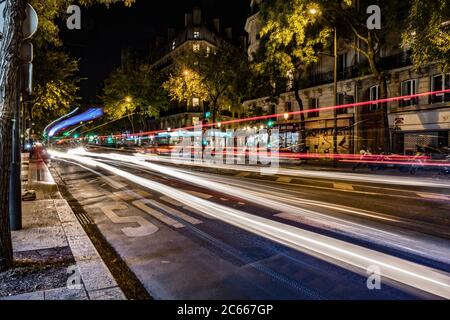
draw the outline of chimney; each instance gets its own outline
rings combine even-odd
[[[186,28],[190,26],[192,26],[193,22],[193,18],[192,14],[188,13],[186,13],[185,16],[185,26]]]
[[[176,32],[174,28],[168,28],[168,39],[169,41],[173,39],[175,36],[175,32]]]
[[[232,40],[233,38],[232,28],[230,27],[226,28],[225,29],[225,35],[228,40]]]
[[[213,23],[215,31],[218,33],[220,33],[220,19],[216,18],[217,19],[213,19]]]
[[[201,25],[202,15],[201,9],[197,7],[196,6],[193,10],[193,22],[195,26],[197,26]]]

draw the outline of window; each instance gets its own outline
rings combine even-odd
[[[319,110],[316,109],[319,109],[319,99],[317,98],[313,98],[309,100],[309,110],[314,110],[307,113],[307,117],[310,118],[315,118],[319,117]]]
[[[338,57],[338,75],[339,79],[344,79],[348,76],[346,74],[348,66],[347,63],[347,53],[343,53],[345,54],[339,54]]]
[[[408,96],[417,94],[417,79],[412,79],[414,80],[407,80],[402,82],[401,85],[401,95],[404,96]],[[400,101],[400,106],[403,107],[412,106],[418,104],[418,99],[417,97],[413,98],[407,97]]]
[[[194,44],[193,47],[193,51],[196,52],[200,51],[200,44]]]
[[[434,91],[440,91],[450,89],[450,75],[449,73],[447,74],[442,74],[436,75],[432,77],[432,83],[431,90]],[[450,94],[448,93],[440,93],[431,96],[431,103],[439,103],[446,102],[450,101]]]
[[[344,93],[338,93],[337,99],[338,105],[338,106],[343,105],[347,103],[347,99],[346,101],[347,95]],[[341,115],[348,114],[348,108],[340,108],[336,109],[336,115]]]
[[[286,102],[285,105],[285,112],[292,112],[292,102],[288,101],[290,102]]]
[[[200,32],[198,31],[194,31],[194,39],[200,39]]]
[[[200,99],[198,98],[193,98],[192,101],[193,107],[199,107],[200,105]]]
[[[380,98],[380,86],[378,85],[374,85],[376,86],[372,86],[369,90],[369,100],[372,101],[379,100]],[[376,111],[380,109],[381,105],[378,103],[373,103],[369,105],[369,111]]]

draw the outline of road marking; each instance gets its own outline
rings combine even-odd
[[[352,191],[354,190],[353,185],[345,183],[334,183],[333,186],[333,188],[337,189],[346,190],[352,190]]]
[[[276,182],[289,183],[294,179],[292,178],[288,178],[290,177],[282,176],[284,177],[279,177],[276,181]]]
[[[102,176],[102,178],[107,184],[113,188],[118,190],[127,187],[127,185],[121,182],[120,181],[117,177],[112,177]]]
[[[166,216],[158,211],[153,209],[148,206],[147,205],[147,204],[151,204],[150,200],[145,199],[143,200],[137,200],[132,203],[134,206],[140,209],[146,213],[154,217],[164,223],[175,228],[181,228],[185,226],[172,218]]]
[[[111,205],[113,206],[100,207],[104,213],[112,222],[116,224],[133,223],[137,223],[141,227],[135,228],[131,227],[123,228],[121,229],[123,233],[129,237],[141,237],[148,236],[157,232],[160,229],[142,217],[138,216],[126,217],[120,217],[113,211],[118,210],[125,210],[129,207],[122,205]]]
[[[189,190],[185,191],[190,194],[206,200],[213,198],[213,196],[209,194],[207,194],[200,192]]]
[[[183,208],[194,213],[198,215],[206,218],[210,220],[214,220],[216,219],[212,217],[208,215],[207,215],[200,211],[186,205],[178,201],[167,196],[161,196],[160,199],[175,206]]]
[[[163,196],[159,198],[164,201],[172,204],[179,207],[183,207],[184,204],[176,200],[166,196]]]
[[[184,220],[190,223],[195,225],[200,224],[203,222],[190,216],[182,212],[170,207],[163,204],[157,202],[153,200],[149,200],[149,204],[150,204],[167,212]]]
[[[113,195],[121,200],[125,201],[129,201],[134,199],[135,198],[128,193],[129,192],[124,191],[120,191],[118,192],[114,192]]]
[[[142,197],[147,198],[151,197],[152,195],[152,194],[143,190],[137,189],[133,189],[134,192]]]
[[[423,198],[433,199],[440,200],[444,200],[449,201],[450,199],[450,197],[448,196],[443,195],[439,194],[427,193],[417,193],[417,195]]]
[[[242,177],[246,177],[251,175],[251,173],[247,172],[242,172],[238,174],[235,176]]]

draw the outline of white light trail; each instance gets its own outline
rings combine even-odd
[[[292,177],[324,179],[333,179],[347,181],[392,185],[409,186],[430,187],[450,189],[450,182],[445,182],[429,181],[426,179],[414,177],[408,177],[381,175],[374,175],[358,173],[342,172],[329,171],[319,170],[321,171],[302,169],[279,168],[273,173],[279,175],[284,175]],[[173,157],[170,158],[152,155],[151,156],[139,154],[135,154],[135,156],[149,161],[162,162],[199,167],[211,167],[212,164],[207,162],[194,162],[181,158],[177,159]],[[214,168],[219,169],[257,173],[261,173],[261,168],[254,166],[219,164],[214,163]]]
[[[70,159],[91,166],[101,168],[130,181],[170,197],[193,208],[221,221],[303,252],[314,255],[324,260],[337,264],[356,268],[363,273],[371,266],[375,265],[381,268],[382,277],[393,280],[438,296],[450,299],[450,277],[448,273],[437,270],[346,242],[304,230],[254,215],[193,196],[189,194],[163,184],[145,179],[101,162],[90,159],[80,155],[71,155],[52,151],[52,155],[64,159]],[[112,155],[115,159],[118,155]],[[99,156],[97,153],[92,156]]]

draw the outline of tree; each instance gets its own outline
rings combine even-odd
[[[31,122],[35,123],[38,130],[43,128],[51,120],[58,118],[67,113],[73,108],[78,106],[78,99],[77,94],[79,89],[78,84],[80,80],[77,75],[78,69],[78,61],[71,58],[65,53],[57,50],[52,49],[47,51],[38,51],[34,61],[34,78],[33,93],[30,98],[28,104],[28,113]]]
[[[388,94],[387,90],[388,70],[384,69],[382,64],[380,64],[381,56],[381,49],[386,47],[392,40],[398,32],[397,30],[403,30],[403,25],[408,11],[409,1],[401,0],[394,0],[378,2],[381,10],[382,25],[381,29],[372,29],[368,28],[367,23],[368,16],[365,11],[374,2],[370,0],[360,0],[357,6],[350,6],[348,1],[329,1],[328,4],[329,10],[331,14],[338,17],[336,23],[339,28],[339,33],[349,46],[366,58],[370,71],[376,80],[380,87],[380,99],[387,98]],[[388,118],[388,104],[382,104],[381,111],[385,151],[389,152],[391,148],[389,121]]]
[[[196,51],[188,52],[176,58],[174,71],[170,74],[169,78],[162,86],[168,91],[172,100],[180,102],[191,101],[194,97],[209,103],[213,123],[215,123],[218,115],[222,107],[226,105],[232,106],[238,105],[244,95],[245,89],[242,84],[242,79],[244,79],[248,69],[246,59],[244,53],[231,45],[223,43],[219,47],[214,49],[209,52],[206,48]]]
[[[300,111],[304,111],[304,104],[299,93],[308,69],[311,65],[319,61],[319,52],[327,47],[333,30],[321,22],[319,15],[311,14],[312,10],[316,10],[316,4],[306,0],[295,0],[291,1],[277,0],[271,0],[264,3],[261,8],[262,23],[263,27],[261,33],[261,52],[256,56],[255,67],[264,77],[269,77],[275,93],[283,92],[279,85],[291,86],[294,91],[295,98],[299,106]],[[300,147],[305,148],[306,131],[305,116],[300,113]]]
[[[407,25],[403,34],[403,44],[404,48],[410,49],[412,53],[412,60],[415,65],[418,66],[437,61],[441,63],[445,71],[450,67],[450,0],[444,0],[429,1],[425,0],[413,0],[410,9],[407,21]]]
[[[161,111],[166,109],[168,105],[168,96],[162,87],[162,81],[160,75],[153,70],[150,65],[136,62],[133,62],[114,71],[105,82],[105,87],[101,99],[105,108],[105,112],[111,120],[119,120],[127,116],[134,133],[134,119],[136,114],[142,130],[146,130],[146,123],[145,119],[152,117],[158,117]]]
[[[2,32],[3,36],[0,45],[0,154],[0,169],[1,167],[0,179],[0,271],[4,271],[12,266],[12,249],[9,225],[9,211],[8,207],[9,179],[11,156],[12,148],[11,144],[12,136],[12,123],[11,118],[14,112],[15,106],[19,95],[18,76],[21,63],[20,58],[20,52],[22,36],[22,27],[25,16],[25,12],[27,1],[23,0],[5,0],[5,11],[0,13],[5,17],[5,21]],[[79,4],[86,5],[94,3],[99,3],[110,4],[114,2],[123,2],[127,5],[131,5],[134,0],[81,0]],[[42,1],[34,0],[34,5],[43,4],[42,11],[53,8],[51,5],[56,3],[67,4],[69,0],[48,0]],[[55,30],[54,34],[58,34]]]

